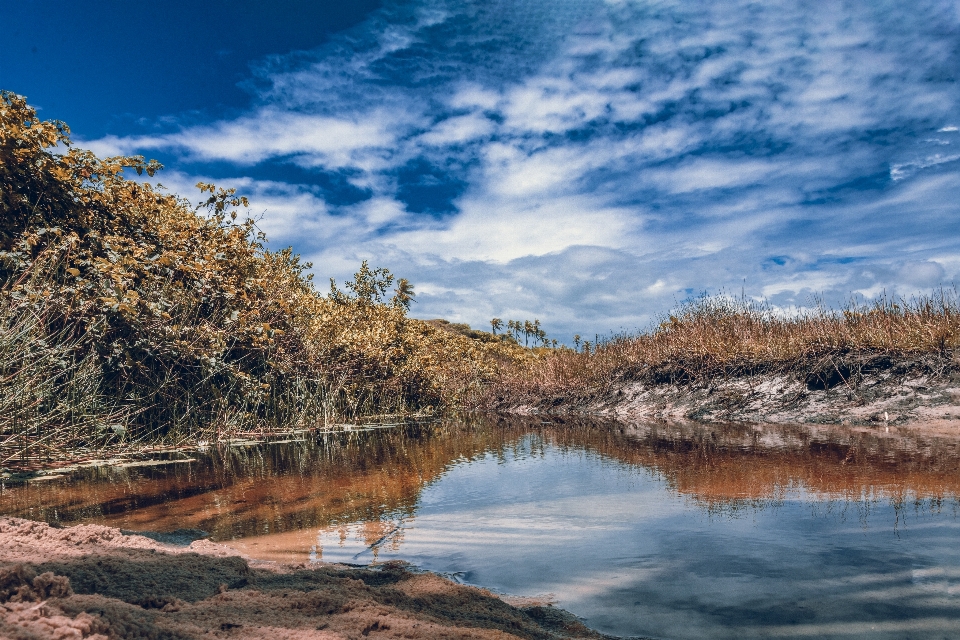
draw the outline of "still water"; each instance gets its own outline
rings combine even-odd
[[[473,417],[434,424],[326,435],[316,441],[226,447],[179,456],[153,466],[88,468],[55,479],[4,486],[0,499],[1,513],[60,523],[95,522],[143,532],[198,528],[254,557],[295,562],[330,561],[364,564],[398,559],[506,594],[546,597],[583,618],[590,627],[615,635],[672,638],[788,637],[793,638],[960,638],[960,436],[822,426],[792,426],[564,423]]]

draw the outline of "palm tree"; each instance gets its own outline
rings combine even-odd
[[[503,327],[503,323],[502,319],[498,318],[493,318],[490,322],[493,334],[496,335],[498,330],[499,330]]]
[[[415,294],[414,287],[406,278],[400,278],[397,282],[397,286],[395,290],[395,294],[392,299],[393,306],[409,310],[410,303],[414,301]]]

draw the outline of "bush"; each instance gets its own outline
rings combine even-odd
[[[203,216],[186,201],[146,182],[125,179],[125,171],[152,177],[162,166],[139,157],[98,158],[90,152],[72,148],[66,124],[40,121],[23,97],[0,91],[0,325],[9,354],[4,401],[31,407],[34,417],[25,422],[0,412],[0,460],[31,447],[38,452],[48,433],[73,434],[62,446],[92,446],[221,438],[242,433],[308,427],[370,414],[434,410],[473,398],[504,363],[523,357],[522,351],[499,344],[486,345],[406,317],[413,287],[400,279],[391,300],[384,299],[395,279],[388,271],[363,265],[345,294],[334,286],[328,298],[317,294],[305,265],[291,250],[269,251],[252,221],[238,215],[247,202],[232,191],[201,183]]]

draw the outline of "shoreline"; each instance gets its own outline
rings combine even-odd
[[[663,379],[655,372],[620,377],[603,388],[522,398],[517,401],[505,399],[497,403],[496,410],[504,413],[521,414],[596,416],[626,421],[653,420],[687,420],[701,423],[724,422],[843,425],[848,426],[920,428],[952,434],[960,433],[960,372],[954,359],[918,358],[895,361],[888,359],[851,365],[847,363],[828,360],[812,370],[797,372],[769,372],[721,377]]]
[[[572,614],[536,600],[501,596],[480,588],[458,584],[436,574],[417,571],[397,561],[366,568],[334,564],[294,565],[250,559],[229,546],[198,539],[187,546],[176,546],[102,525],[78,525],[61,528],[18,518],[0,517],[0,637],[24,639],[190,638],[211,637],[289,639],[399,638],[446,639],[570,638],[611,639],[586,627]]]
[[[182,518],[188,510],[172,509],[167,521],[149,517],[128,524],[63,526],[0,516],[0,637],[21,639],[75,637],[97,640],[116,637],[171,638],[218,637],[273,638],[610,638],[587,629],[577,618],[539,599],[507,596],[455,582],[396,561],[369,566],[284,560],[259,553],[233,541],[220,544],[197,538],[206,533],[191,528],[161,535],[144,529],[168,530],[198,525]],[[828,423],[766,427],[735,423],[645,420],[616,427],[613,432],[629,438],[652,438],[651,445],[622,460],[656,468],[682,493],[708,505],[720,500],[768,497],[768,483],[803,465],[810,473],[790,475],[810,490],[837,491],[843,478],[853,479],[853,495],[861,495],[861,480],[883,492],[885,486],[912,487],[889,495],[940,496],[956,487],[956,450],[960,428],[938,432],[904,423],[883,427],[872,423],[844,428]],[[670,464],[675,442],[704,442],[708,474],[700,464],[689,474]],[[916,464],[890,470],[887,466],[888,440],[909,437]],[[77,509],[76,499],[67,494],[59,504],[64,508]],[[830,443],[830,449],[811,448],[811,439]],[[752,449],[759,442],[767,443],[768,454]],[[559,419],[556,424],[577,423],[577,419]],[[721,485],[733,478],[733,492]],[[539,417],[519,421],[539,425]],[[913,479],[903,486],[903,472]],[[795,460],[790,452],[807,452]],[[953,461],[944,467],[945,454]]]

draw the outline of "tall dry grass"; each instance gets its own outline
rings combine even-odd
[[[45,305],[23,304],[9,298],[0,298],[0,467],[15,463],[23,466],[35,460],[56,458],[65,447],[75,451],[96,452],[107,443],[124,435],[128,412],[104,391],[102,371],[94,355],[84,347],[85,337],[76,335],[70,328],[50,327],[51,315]]]
[[[270,432],[312,428],[378,414],[426,412],[463,404],[481,393],[503,363],[522,357],[523,348],[505,343],[476,341],[407,317],[412,288],[401,278],[391,298],[392,274],[363,264],[344,292],[334,287],[326,297],[315,289],[306,265],[291,250],[271,251],[253,221],[240,216],[247,199],[205,183],[198,185],[205,200],[199,207],[152,184],[126,178],[131,171],[152,176],[163,167],[140,157],[99,158],[90,152],[72,148],[66,124],[41,120],[22,96],[0,90],[0,329],[3,333],[0,396],[0,464],[103,450],[264,435]]]
[[[546,351],[506,373],[487,397],[487,402],[500,403],[510,400],[569,394],[587,394],[604,389],[619,380],[634,379],[655,383],[696,381],[764,372],[806,372],[833,358],[853,355],[868,356],[911,357],[925,355],[948,356],[960,343],[960,297],[955,290],[940,290],[933,294],[908,299],[883,297],[871,303],[850,303],[846,308],[835,310],[822,306],[794,315],[786,315],[768,305],[741,298],[723,296],[703,297],[686,303],[651,331],[637,334],[620,334],[585,349]]]

